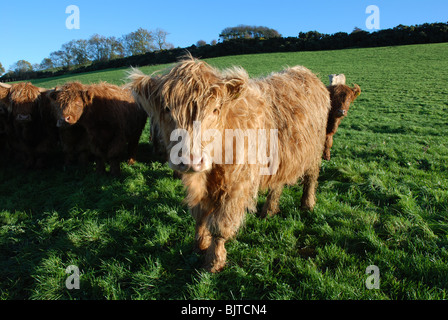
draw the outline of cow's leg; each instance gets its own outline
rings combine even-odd
[[[212,237],[207,227],[207,214],[201,209],[199,204],[191,209],[191,213],[196,222],[195,243],[196,249],[201,252],[206,251],[209,247],[211,243]]]
[[[120,166],[121,159],[124,158],[125,154],[127,150],[127,146],[126,142],[124,138],[124,132],[122,133],[117,133],[114,138],[109,144],[109,149],[107,153],[106,157],[110,165],[111,175],[115,176],[119,176],[121,171]]]
[[[262,211],[260,215],[261,218],[265,218],[273,216],[279,212],[279,202],[283,189],[283,185],[280,185],[269,190],[266,202],[263,207]]]
[[[46,164],[46,162],[47,158],[45,156],[41,155],[37,157],[35,163],[35,168],[37,169],[41,169],[45,168]]]
[[[78,157],[78,162],[81,167],[86,168],[88,166],[90,158],[90,154],[91,155],[89,151],[80,151]]]
[[[102,157],[98,157],[97,155],[96,160],[96,169],[97,173],[104,174],[106,173],[105,161],[104,160]]]
[[[35,162],[35,158],[33,152],[26,150],[27,151],[23,152],[23,157],[24,161],[25,169],[30,169],[34,166]]]
[[[328,134],[326,137],[325,145],[323,155],[323,159],[329,161],[331,157],[331,148],[333,144],[333,134]]]
[[[212,239],[211,244],[206,252],[205,263],[204,268],[208,271],[213,273],[220,272],[224,267],[226,263],[227,252],[225,248],[225,243],[227,239],[217,236],[213,236]]]
[[[204,268],[208,271],[214,273],[221,271],[224,267],[226,263],[227,252],[225,248],[225,244],[229,239],[233,238],[239,229],[243,221],[246,209],[245,202],[240,200],[241,201],[231,201],[225,205],[217,209],[207,217],[207,226],[210,231],[212,236],[211,243],[206,252],[205,257],[205,263]]]
[[[65,155],[64,160],[65,158],[64,165],[66,166],[70,166],[76,164],[76,154],[72,152],[66,151],[64,153]]]
[[[136,159],[138,147],[142,133],[146,125],[148,116],[144,112],[144,117],[142,114],[141,119],[137,125],[133,133],[130,137],[128,141],[128,165],[133,165],[136,161]]]
[[[313,169],[308,171],[305,175],[303,181],[303,193],[301,201],[301,210],[313,210],[315,203],[315,193],[317,186],[318,182],[319,170],[320,165],[318,163]]]
[[[110,172],[112,176],[116,177],[120,176],[121,172],[120,165],[120,159],[118,158],[114,158],[109,160],[110,166]]]
[[[139,142],[139,138],[140,136],[137,137],[133,137],[133,139],[129,141],[128,146],[128,157],[127,161],[128,165],[134,165],[136,161],[137,150],[138,148]]]

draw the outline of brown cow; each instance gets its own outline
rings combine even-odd
[[[5,96],[8,94],[10,86],[2,83],[0,83],[0,159],[4,157],[7,153],[8,146],[7,145],[7,135],[6,133],[8,129],[10,121],[9,120],[9,115],[7,109],[7,105],[3,103],[1,98],[3,94]]]
[[[331,85],[327,87],[330,93],[331,105],[331,109],[329,114],[326,133],[326,137],[325,148],[323,153],[323,157],[326,161],[331,159],[331,148],[333,144],[333,137],[337,130],[342,120],[347,116],[351,103],[361,94],[361,90],[359,86],[355,84],[354,88],[350,88],[350,87],[344,84],[338,84],[334,85]]]
[[[113,85],[105,83],[86,85],[76,82],[72,82],[57,88],[48,95],[54,106],[58,109],[57,113],[58,117],[57,123],[59,127],[78,124],[83,128],[87,134],[91,152],[96,157],[96,167],[98,172],[105,172],[105,164],[110,163],[110,173],[117,177],[120,173],[120,161],[127,156],[128,164],[134,164],[139,140],[147,120],[147,113],[136,104],[129,90]]]
[[[6,130],[10,147],[17,157],[24,162],[26,168],[36,167],[41,168],[56,149],[58,138],[58,133],[55,124],[55,118],[45,94],[46,89],[39,88],[29,83],[17,83],[8,88],[1,88],[0,98],[7,106],[9,119],[6,126]]]
[[[303,181],[304,188],[301,204],[303,209],[312,209],[315,204],[315,193],[325,139],[325,129],[330,107],[329,93],[325,86],[311,71],[300,65],[260,79],[249,79],[247,72],[239,67],[220,72],[203,62],[188,57],[162,75],[150,77],[135,70],[129,77],[132,81],[130,85],[138,102],[158,124],[170,157],[169,163],[172,168],[182,173],[182,180],[187,189],[186,200],[196,221],[196,241],[198,249],[205,252],[205,268],[212,272],[218,272],[225,266],[226,258],[225,242],[235,236],[243,221],[247,210],[255,212],[258,190],[269,190],[269,202],[273,208],[277,206],[283,187]],[[234,135],[221,144],[219,138],[239,130],[251,135],[255,131],[259,136],[257,151],[248,152],[254,144],[243,142],[237,149],[233,143]],[[199,135],[208,136],[215,133],[214,140],[219,146],[210,151],[203,141],[196,142]],[[243,158],[258,154],[270,154],[264,160],[239,162]],[[217,155],[225,155],[225,164]],[[265,133],[265,140],[259,138]],[[194,137],[190,141],[184,137]],[[182,156],[178,155],[181,146]],[[193,141],[192,149],[189,142]]]

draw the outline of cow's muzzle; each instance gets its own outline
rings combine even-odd
[[[73,121],[72,122],[72,117],[68,116],[67,117],[61,118],[57,120],[56,126],[59,128],[66,126],[71,125]]]
[[[340,117],[345,116],[347,115],[347,111],[342,109],[339,109],[337,112],[337,116]]]
[[[210,170],[212,166],[212,162],[210,157],[205,153],[200,156],[196,155],[191,155],[188,157],[182,156],[176,161],[169,160],[169,166],[174,170],[178,171],[182,173],[195,173],[204,172]]]
[[[32,120],[32,116],[29,114],[18,114],[16,117],[16,121],[23,122],[31,122]]]

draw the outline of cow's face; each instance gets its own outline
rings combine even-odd
[[[11,86],[6,95],[4,91],[2,95],[2,101],[7,107],[6,112],[11,115],[12,121],[16,124],[26,124],[31,122],[35,119],[32,118],[35,117],[39,102],[40,102],[41,94],[45,89],[41,89],[32,85],[31,83],[19,83]],[[4,114],[5,110],[3,107],[0,113]]]
[[[206,172],[212,168],[212,159],[213,155],[210,151],[206,149],[208,142],[205,138],[208,132],[215,130],[221,131],[222,128],[220,115],[221,111],[219,100],[211,96],[206,105],[198,101],[184,104],[184,112],[179,112],[179,105],[166,105],[164,109],[164,119],[165,127],[169,130],[164,130],[166,135],[170,134],[167,150],[169,157],[169,164],[172,169],[184,173]]]
[[[57,127],[61,127],[73,125],[77,123],[83,114],[85,106],[91,104],[93,98],[84,88],[77,85],[70,84],[65,86],[56,88],[47,94],[55,111],[57,122]]]
[[[233,99],[236,95],[241,82],[229,76],[220,75],[207,65],[192,59],[179,64],[164,75],[151,78],[138,73],[130,77],[134,80],[131,88],[135,94],[136,100],[158,124],[169,156],[169,164],[172,169],[184,173],[196,173],[211,170],[213,156],[205,147],[211,143],[204,136],[214,130],[223,131],[224,127],[224,119],[229,99]]]
[[[360,87],[356,84],[353,89],[348,86],[340,84],[341,85],[334,85],[329,87],[331,102],[331,113],[334,118],[342,118],[346,116],[349,110],[350,106],[359,95],[360,95],[361,91]]]
[[[17,103],[13,101],[11,103],[11,110],[12,118],[15,123],[21,124],[30,123],[33,119],[33,114],[35,114],[34,110],[36,109],[37,103],[36,101],[22,102]]]

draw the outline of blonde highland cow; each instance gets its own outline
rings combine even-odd
[[[312,210],[315,204],[315,194],[325,140],[326,127],[330,106],[329,92],[325,86],[311,71],[301,66],[296,66],[260,79],[249,79],[247,72],[240,68],[236,68],[220,71],[203,62],[188,56],[163,74],[150,77],[134,69],[129,78],[136,101],[146,110],[159,129],[168,154],[170,166],[182,174],[182,179],[187,191],[186,201],[196,222],[196,244],[198,249],[205,252],[205,268],[212,272],[219,272],[226,264],[225,242],[234,237],[242,224],[247,211],[255,212],[258,191],[269,190],[267,201],[263,209],[262,216],[272,215],[278,212],[279,199],[284,185],[292,185],[301,180],[303,184],[302,209]],[[229,136],[229,132],[244,132],[248,138],[248,131],[257,133],[259,140],[237,145],[232,142],[238,135]],[[241,163],[241,150],[248,159],[254,153],[270,155],[262,160]],[[193,138],[179,140],[178,130]],[[195,145],[196,138],[201,135],[207,137]],[[176,158],[182,146],[182,155]],[[209,143],[210,138],[213,132],[213,143]],[[215,146],[211,153],[209,145]],[[217,141],[225,137],[226,141]]]

